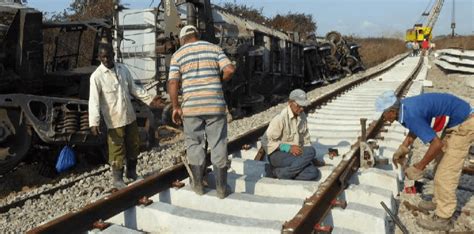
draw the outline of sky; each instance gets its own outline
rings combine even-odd
[[[235,2],[239,4],[244,4],[258,9],[262,8],[264,16],[271,17],[277,14],[285,14],[289,12],[311,14],[316,22],[318,27],[316,34],[323,37],[327,32],[335,30],[340,32],[345,35],[351,35],[363,37],[402,37],[406,29],[412,27],[415,23],[419,23],[422,12],[436,0],[210,0],[214,4],[222,4],[226,2]],[[453,1],[455,1],[455,11],[456,33],[462,35],[470,35],[474,34],[474,0],[445,0],[443,8],[433,31],[434,36],[451,34],[451,27],[452,9]],[[50,12],[61,11],[69,6],[70,0],[28,0],[28,5],[42,11]],[[160,0],[122,0],[122,3],[127,4],[129,8],[145,8],[151,6],[157,6]]]

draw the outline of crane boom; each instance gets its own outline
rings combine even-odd
[[[428,27],[432,29],[434,27],[439,15],[441,11],[442,5],[443,7],[444,0],[437,0],[430,12],[428,18],[428,22],[426,25],[426,27]]]
[[[407,30],[406,34],[405,41],[409,41],[413,42],[415,41],[419,42],[424,40],[425,39],[431,39],[432,35],[431,33],[434,26],[439,16],[444,3],[444,0],[436,0],[428,14],[424,13],[423,12],[423,16],[427,15],[427,24],[424,25],[420,24],[415,24],[413,28]]]

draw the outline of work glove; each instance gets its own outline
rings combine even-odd
[[[398,169],[398,164],[403,167],[407,162],[407,160],[406,156],[409,152],[409,148],[401,144],[395,152],[392,157],[392,160],[395,167],[396,168]]]
[[[294,156],[298,156],[302,154],[303,152],[301,147],[297,145],[284,144],[279,144],[281,145],[279,147],[280,151],[289,153],[293,155]]]
[[[405,170],[405,175],[406,175],[408,179],[413,180],[418,180],[422,178],[423,176],[423,170],[421,170],[412,165],[406,169]]]

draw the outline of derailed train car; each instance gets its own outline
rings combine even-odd
[[[0,174],[7,172],[16,166],[30,152],[40,150],[53,153],[59,150],[63,145],[71,145],[79,152],[85,152],[93,158],[106,158],[105,145],[105,135],[95,136],[91,135],[88,123],[88,108],[89,78],[91,74],[97,67],[96,53],[99,41],[110,34],[111,24],[103,20],[99,20],[79,22],[67,22],[45,23],[41,12],[26,6],[21,1],[5,0],[0,0]],[[144,143],[148,143],[148,131],[153,120],[151,112],[140,103],[134,102],[141,127],[141,136]],[[87,32],[90,36],[89,40],[84,36]],[[84,45],[83,41],[88,41],[89,45]],[[100,126],[105,128],[105,123]]]
[[[139,10],[124,10],[118,13],[117,21],[123,31],[119,33],[124,38],[118,40],[117,49],[122,56],[123,61],[137,78],[143,80],[155,80],[157,84],[156,93],[165,92],[166,86],[167,67],[171,54],[180,46],[177,37],[180,26],[190,24],[196,25],[201,30],[201,39],[220,45],[231,60],[236,64],[237,70],[232,79],[224,84],[224,91],[227,104],[232,114],[237,115],[245,109],[272,102],[272,97],[276,94],[286,94],[293,88],[304,88],[336,80],[363,69],[357,49],[357,45],[346,43],[338,33],[328,34],[328,38],[323,41],[303,42],[296,33],[282,31],[262,25],[235,15],[218,6],[213,5],[207,0],[198,1],[182,1],[177,5],[172,1],[163,1],[158,8],[154,8]]]
[[[0,0],[0,107],[0,174],[10,170],[23,159],[32,148],[52,150],[68,144],[92,154],[104,155],[105,136],[91,136],[88,124],[87,101],[90,75],[98,65],[95,52],[100,39],[106,38],[115,41],[117,60],[128,66],[137,83],[143,85],[152,93],[166,96],[166,84],[170,57],[179,47],[178,32],[183,25],[190,24],[196,25],[201,33],[201,39],[221,45],[238,69],[232,80],[224,84],[225,95],[230,111],[236,113],[243,109],[271,101],[272,95],[278,93],[283,94],[294,88],[302,88],[341,78],[348,72],[342,68],[341,62],[347,55],[335,56],[335,42],[308,44],[300,42],[297,34],[276,30],[241,18],[210,4],[210,0],[163,1],[155,8],[139,10],[124,10],[119,6],[112,25],[104,20],[80,22],[42,23],[42,12],[24,6],[20,1]],[[138,102],[134,102],[140,128],[142,142],[153,143],[155,120],[149,109]],[[336,60],[339,65],[332,69],[327,69],[330,59]],[[91,29],[92,39],[84,40],[82,34]],[[84,48],[88,48],[90,56],[84,59]],[[54,30],[56,34],[52,38],[48,30]],[[83,48],[84,41],[90,44]],[[47,42],[43,36],[49,35]]]

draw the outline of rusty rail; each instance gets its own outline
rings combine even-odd
[[[149,197],[160,192],[172,187],[172,184],[177,180],[181,180],[188,177],[185,166],[182,162],[176,165],[131,185],[93,203],[86,206],[79,211],[70,213],[50,221],[31,230],[27,233],[78,233],[93,229],[93,224],[100,220],[106,220],[123,211],[139,204],[139,200],[144,197]],[[349,83],[328,94],[324,95],[316,100],[309,106],[307,110],[314,108],[323,104],[340,94],[348,90],[352,87],[372,78],[392,68],[407,56],[403,56],[387,67],[362,78]],[[228,143],[228,152],[233,152],[241,149],[244,144],[255,142],[265,131],[268,126],[267,123],[243,134]],[[75,230],[70,230],[72,226]],[[207,159],[210,158],[208,153]]]
[[[315,226],[321,227],[320,224],[333,207],[332,203],[343,191],[348,186],[347,182],[351,176],[359,169],[360,163],[359,157],[360,155],[360,148],[358,143],[356,143],[354,148],[347,154],[349,159],[341,162],[336,168],[320,186],[316,192],[309,198],[305,202],[303,206],[294,218],[284,224],[282,228],[282,233],[288,234],[291,233],[313,233]],[[411,84],[412,80],[416,77],[420,70],[422,62],[421,56],[416,68],[409,76],[408,79],[401,84],[395,92],[398,97],[401,97],[406,88]],[[383,125],[383,119],[381,118],[374,124],[370,125],[367,134],[367,138],[374,138],[382,127]]]

